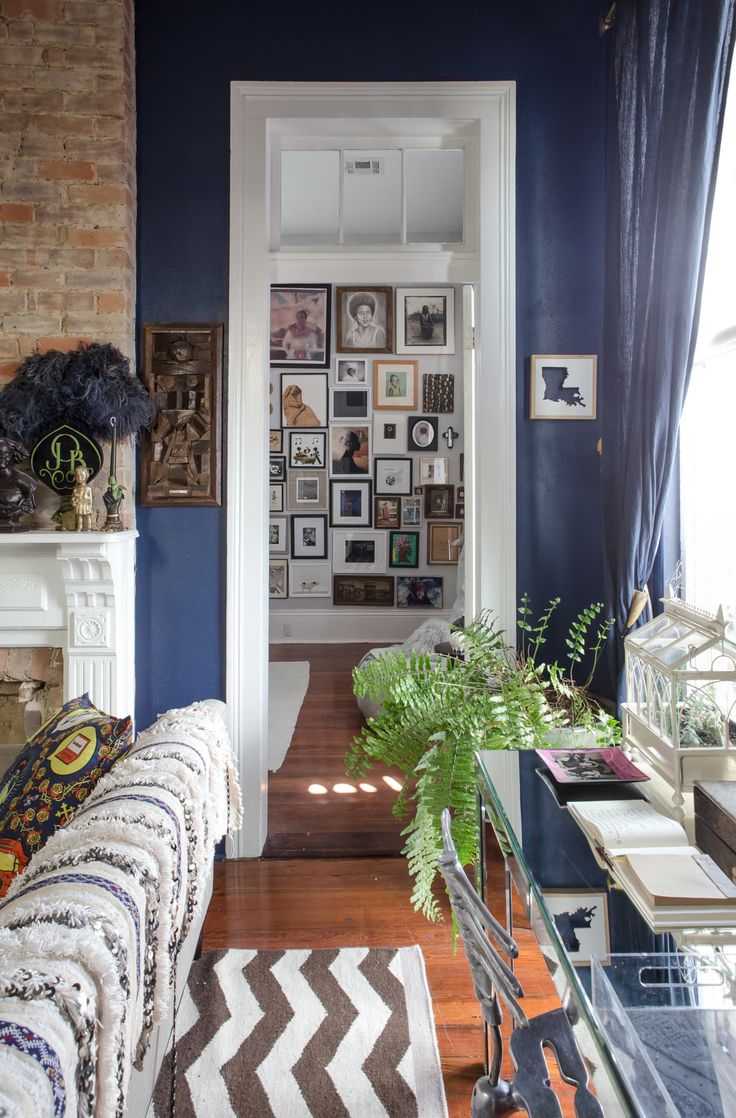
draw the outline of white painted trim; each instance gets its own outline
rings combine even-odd
[[[409,609],[405,610],[367,608],[361,609],[325,608],[304,610],[271,610],[269,627],[271,643],[364,643],[387,644],[402,643],[427,619],[450,621],[450,612],[446,610]],[[284,636],[284,625],[289,629],[289,636]]]
[[[478,449],[472,477],[471,497],[476,529],[477,575],[473,601],[493,611],[512,638],[515,630],[516,569],[515,446],[515,85],[509,82],[403,83],[239,83],[232,84],[231,241],[228,399],[227,616],[226,690],[245,797],[245,823],[235,850],[241,856],[258,856],[265,840],[267,815],[267,649],[268,623],[265,473],[267,454],[267,289],[269,280],[300,282],[313,277],[316,260],[331,272],[317,277],[337,283],[380,276],[384,282],[469,282],[478,284],[475,437]],[[475,218],[481,254],[446,252],[436,246],[401,254],[350,248],[347,252],[268,254],[269,135],[289,122],[308,118],[353,119],[367,130],[373,120],[407,133],[407,121],[446,119],[477,133],[478,183]]]

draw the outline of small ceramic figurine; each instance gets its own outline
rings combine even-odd
[[[93,501],[92,487],[87,483],[90,472],[85,466],[77,466],[74,471],[76,483],[71,495],[71,500],[75,515],[75,531],[80,531],[92,531]]]
[[[24,447],[16,441],[0,436],[0,533],[28,531],[30,526],[18,523],[20,517],[35,510],[34,492],[36,485],[34,481],[24,473],[15,469],[15,465],[27,457]]]

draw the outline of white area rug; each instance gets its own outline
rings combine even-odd
[[[309,680],[309,662],[273,662],[269,664],[269,770],[275,772],[282,766],[292,738],[299,713],[307,691]]]

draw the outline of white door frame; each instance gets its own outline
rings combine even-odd
[[[319,279],[339,283],[396,277],[402,283],[471,282],[477,289],[475,345],[480,373],[474,386],[472,412],[465,415],[475,453],[466,459],[466,616],[490,608],[513,639],[516,616],[515,127],[515,83],[507,82],[372,83],[236,83],[231,86],[231,205],[227,473],[226,694],[244,798],[244,823],[231,853],[249,858],[261,854],[267,833],[268,588],[267,583],[268,331],[268,286],[274,280],[314,278],[315,260],[322,261]],[[375,122],[394,123],[397,134],[421,119],[451,121],[477,138],[475,205],[478,242],[470,251],[336,250],[325,253],[269,253],[270,140],[278,131],[321,120],[346,120],[375,134]],[[511,777],[510,796],[519,797]]]

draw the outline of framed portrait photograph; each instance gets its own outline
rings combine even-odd
[[[281,394],[282,426],[288,428],[323,428],[327,426],[328,408],[327,373],[308,373],[293,371],[281,374]]]
[[[341,352],[352,350],[359,352],[393,353],[393,293],[391,287],[367,288],[355,287],[336,287],[337,349]]]
[[[381,411],[373,414],[373,454],[403,455],[406,450],[406,416],[400,413],[390,413]]]
[[[332,532],[332,565],[334,573],[351,574],[376,574],[385,573],[387,568],[387,538],[385,533],[374,531],[352,531],[339,529]]]
[[[455,294],[453,288],[396,288],[397,353],[426,354],[455,354],[455,321],[454,302]]]
[[[438,432],[439,422],[435,417],[429,416],[418,415],[408,417],[407,424],[407,450],[411,452],[424,451],[424,452],[437,450],[438,444]]]
[[[394,568],[417,568],[419,564],[419,532],[402,531],[390,531],[389,536],[389,567]]]
[[[394,577],[386,575],[342,575],[336,574],[333,578],[333,604],[337,606],[372,606],[388,608],[394,606]]]
[[[464,518],[464,485],[462,485],[457,487],[456,491],[455,514],[455,519],[459,520]]]
[[[454,374],[449,373],[423,374],[422,410],[427,413],[449,414],[455,411],[454,393],[455,379]]]
[[[335,361],[334,376],[334,385],[339,386],[344,385],[367,386],[369,382],[368,377],[368,362],[365,358],[337,357]]]
[[[460,550],[459,542],[463,532],[463,525],[454,523],[429,523],[427,527],[427,565],[458,565]]]
[[[286,459],[284,455],[270,455],[269,460],[269,479],[271,482],[286,481]]]
[[[532,355],[531,360],[530,419],[581,419],[594,420],[597,414],[596,405],[597,355]]]
[[[329,368],[330,362],[331,312],[331,284],[308,284],[304,285],[272,285],[270,292],[270,364],[275,367]],[[311,424],[317,427],[324,424]]]
[[[418,527],[421,522],[421,498],[414,496],[401,498],[401,527]]]
[[[412,459],[406,458],[375,457],[374,464],[375,491],[377,495],[399,496],[412,495]]]
[[[291,535],[292,539],[291,558],[320,559],[327,559],[327,515],[293,515],[291,519]]]
[[[297,470],[293,469],[288,471],[286,501],[286,508],[290,512],[327,511],[327,471],[314,469]]]
[[[284,511],[284,483],[269,483],[269,512],[271,513]]]
[[[382,529],[398,529],[401,525],[401,498],[395,497],[375,497],[374,527]]]
[[[272,454],[279,454],[283,453],[283,430],[280,428],[269,430],[269,452]]]
[[[449,465],[448,458],[444,457],[423,457],[419,459],[419,480],[421,485],[432,484],[446,484],[449,479]]]
[[[442,577],[418,576],[397,576],[397,608],[443,608],[443,581]]]
[[[326,469],[326,450],[327,430],[321,431],[289,431],[288,464],[290,468],[315,469]]]
[[[610,954],[607,896],[605,892],[544,890],[543,898],[570,960],[575,965],[589,965],[593,955],[599,956],[604,963]]]
[[[423,488],[424,496],[424,514],[427,519],[452,519],[454,506],[454,485],[428,485]]]
[[[355,476],[367,476],[371,473],[370,435],[372,427],[368,424],[352,424],[348,425],[334,424],[329,427],[330,441],[330,476],[337,476],[348,474]]]
[[[374,409],[394,410],[398,409],[413,410],[418,406],[418,361],[382,360],[374,360],[373,365],[373,403]]]
[[[329,415],[330,421],[368,419],[371,413],[370,398],[370,388],[331,387],[329,398]]]
[[[346,480],[330,481],[330,526],[352,528],[372,526],[372,482],[368,480]]]
[[[269,552],[285,554],[288,552],[288,518],[274,518],[269,521]]]
[[[285,559],[270,559],[268,568],[269,588],[269,598],[288,598],[288,561]]]
[[[290,591],[289,596],[293,598],[306,598],[331,597],[331,568],[329,562],[291,561],[290,566]]]

